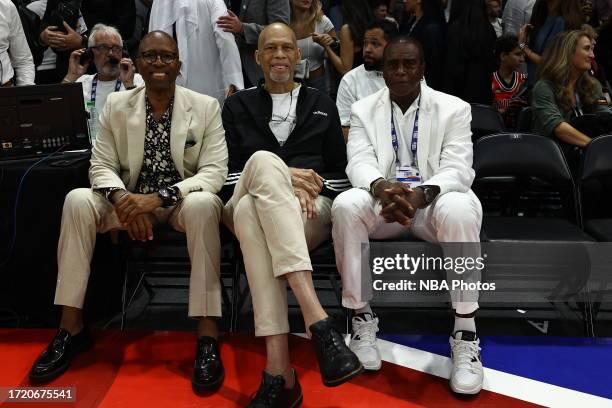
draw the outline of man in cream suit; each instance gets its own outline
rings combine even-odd
[[[347,174],[354,188],[339,195],[332,206],[333,235],[337,264],[343,280],[343,306],[355,310],[350,348],[355,352],[366,369],[377,370],[382,366],[376,342],[379,321],[367,302],[371,299],[371,285],[363,287],[361,271],[361,243],[367,243],[369,238],[388,239],[410,234],[425,241],[442,244],[445,256],[454,255],[478,257],[482,209],[480,203],[470,187],[473,180],[470,106],[457,98],[431,89],[422,81],[425,67],[421,45],[416,40],[405,37],[398,37],[390,41],[384,53],[383,74],[387,87],[353,104],[347,148],[348,163]],[[451,292],[455,314],[455,326],[450,341],[453,359],[453,367],[450,377],[451,388],[457,393],[476,394],[482,387],[483,373],[474,319],[478,307],[477,293]],[[460,254],[452,254],[458,248],[443,243],[464,243]]]
[[[96,234],[115,229],[126,229],[131,239],[145,241],[154,239],[153,227],[154,222],[166,222],[179,231],[185,232],[192,265],[189,305],[189,317],[199,318],[197,356],[192,382],[196,390],[217,388],[223,379],[223,370],[216,341],[217,329],[214,317],[221,316],[220,284],[219,279],[220,247],[218,227],[223,206],[217,195],[227,176],[227,150],[218,102],[214,99],[176,86],[175,80],[180,68],[176,42],[165,32],[151,32],[140,43],[138,66],[146,86],[129,91],[112,93],[108,98],[100,118],[100,131],[92,154],[90,172],[91,189],[75,189],[68,194],[64,204],[58,252],[58,277],[54,304],[63,305],[60,327],[56,336],[34,364],[29,377],[34,382],[46,382],[64,373],[75,355],[91,346],[92,339],[82,320],[82,309],[88,282]]]

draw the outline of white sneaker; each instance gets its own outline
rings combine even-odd
[[[450,377],[450,387],[455,393],[464,394],[478,394],[482,388],[483,382],[483,368],[480,353],[480,342],[478,337],[475,332],[462,330],[457,332],[448,339],[451,347],[451,356],[453,364],[452,371]]]
[[[376,334],[378,331],[378,319],[375,315],[368,313],[362,313],[354,316],[352,320],[352,333],[349,345],[350,350],[354,352],[366,370],[379,370],[382,364],[380,354],[376,342]]]

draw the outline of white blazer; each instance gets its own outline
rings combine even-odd
[[[417,147],[417,157],[424,184],[440,186],[441,194],[452,191],[465,193],[469,191],[475,174],[472,168],[473,152],[471,138],[471,108],[469,104],[456,97],[436,91],[421,83],[421,104],[419,114],[419,135]],[[385,87],[379,91],[353,104],[351,111],[351,122],[347,145],[348,164],[346,172],[353,186],[369,190],[371,183],[381,177],[386,179],[395,177],[395,155],[391,138],[391,102],[388,88]]]

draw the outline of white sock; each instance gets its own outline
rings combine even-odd
[[[369,303],[364,306],[364,307],[357,309],[355,309],[355,314],[367,313],[373,314],[372,310],[369,304]]]
[[[463,330],[467,331],[476,332],[475,318],[473,317],[465,318],[457,316],[455,316],[455,320],[453,333]]]

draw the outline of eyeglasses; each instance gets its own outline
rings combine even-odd
[[[122,47],[115,45],[111,46],[102,44],[101,45],[97,45],[90,48],[102,53],[108,54],[112,51],[115,54],[121,54],[122,52]]]
[[[178,55],[175,53],[163,53],[149,52],[145,52],[140,54],[140,58],[142,58],[146,63],[151,64],[155,63],[159,58],[163,64],[167,65],[173,63],[177,59]]]

